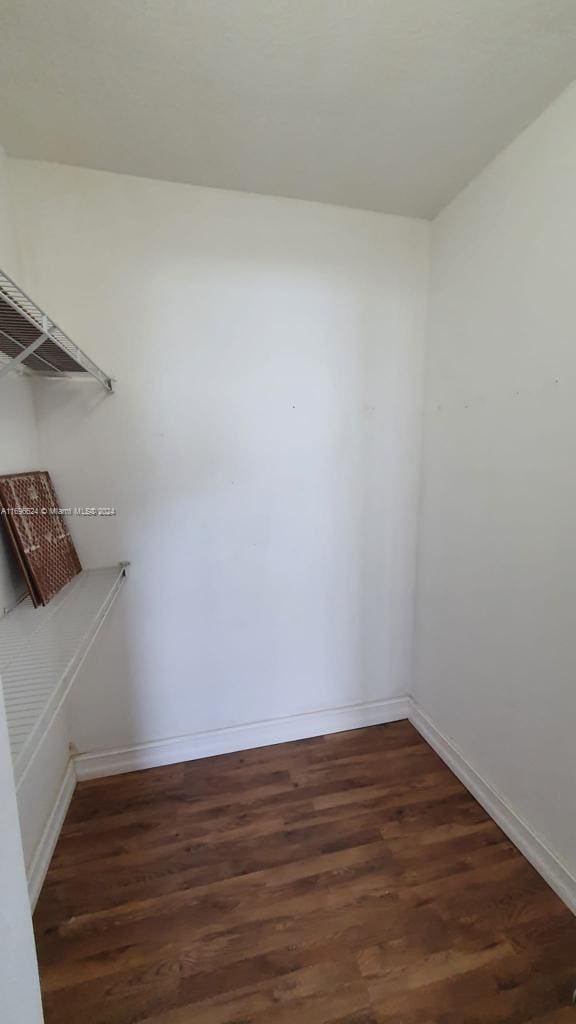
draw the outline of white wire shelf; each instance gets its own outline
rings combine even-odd
[[[7,274],[0,270],[0,377],[17,368],[40,376],[59,377],[94,378],[110,393],[113,389],[112,379],[99,368],[18,286]]]
[[[84,571],[67,584],[46,607],[34,608],[28,597],[0,621],[0,676],[4,697],[16,786],[21,784],[39,749],[43,739],[70,690],[75,678],[123,583],[126,573],[125,563],[112,567]]]

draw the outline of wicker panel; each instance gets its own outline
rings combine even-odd
[[[81,571],[81,565],[73,543],[62,516],[57,512],[59,504],[48,472],[41,471],[0,477],[0,502],[9,537],[14,546],[25,576],[34,605],[47,604],[56,593]]]

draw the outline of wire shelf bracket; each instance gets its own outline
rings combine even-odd
[[[38,376],[83,379],[91,378],[96,380],[109,392],[113,392],[113,379],[98,367],[18,286],[7,274],[0,270],[0,372],[0,378],[14,370],[21,369]]]

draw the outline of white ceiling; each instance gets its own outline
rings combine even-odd
[[[576,67],[576,0],[0,0],[0,139],[10,155],[61,162],[195,184],[309,199],[402,214],[431,217],[574,78]]]

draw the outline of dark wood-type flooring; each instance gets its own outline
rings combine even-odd
[[[576,1010],[569,1005],[576,969],[576,920],[407,721],[83,783],[77,789],[34,916],[47,1024],[433,1024],[576,1024]]]

